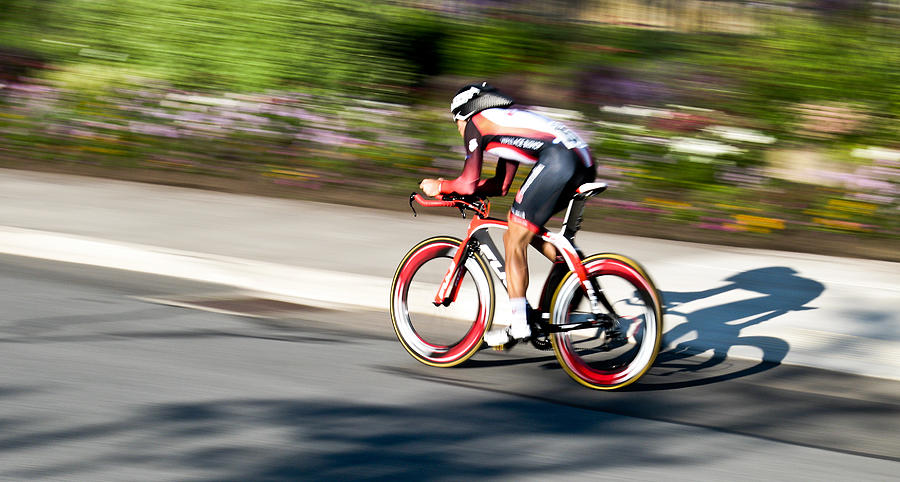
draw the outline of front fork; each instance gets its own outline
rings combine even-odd
[[[436,306],[448,306],[456,300],[462,283],[460,282],[464,276],[466,271],[465,263],[472,251],[471,243],[466,239],[460,246],[455,255],[447,272],[442,281],[432,303]]]
[[[469,235],[461,244],[433,300],[435,306],[448,306],[455,301],[458,295],[463,277],[466,271],[466,260],[476,252],[480,253],[496,276],[506,289],[507,285],[504,260],[500,252],[488,233],[484,230],[477,230]]]

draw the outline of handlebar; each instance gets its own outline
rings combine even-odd
[[[441,199],[429,199],[422,195],[418,193],[411,193],[411,203],[413,199],[419,204],[424,207],[454,207],[458,205],[458,200],[452,199],[447,200]]]
[[[459,209],[464,218],[466,209],[471,210],[481,217],[487,217],[489,212],[489,203],[486,198],[478,196],[440,195],[440,199],[429,199],[419,193],[412,192],[408,201],[415,217],[417,214],[413,206],[413,201],[424,207],[455,207]]]

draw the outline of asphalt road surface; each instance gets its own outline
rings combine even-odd
[[[661,354],[658,363],[642,381],[621,392],[592,392],[569,379],[549,353],[522,346],[508,353],[482,352],[464,366],[440,370],[415,362],[393,337],[388,313],[377,311],[336,311],[299,305],[276,305],[250,301],[236,302],[233,288],[120,271],[0,255],[0,479],[110,480],[441,479],[567,480],[576,477],[643,480],[890,480],[900,471],[900,382],[772,363],[709,359],[672,351]],[[218,310],[245,313],[241,316],[174,305],[202,299]]]

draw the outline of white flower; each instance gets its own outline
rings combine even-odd
[[[690,138],[675,138],[669,143],[670,150],[677,152],[707,156],[716,156],[726,154],[737,154],[743,152],[743,150],[733,146],[715,141]]]
[[[896,150],[878,147],[868,147],[864,149],[860,148],[854,149],[851,154],[854,157],[862,158],[872,160],[891,161],[893,162],[900,161],[900,151]]]
[[[601,107],[601,111],[610,113],[643,117],[651,117],[672,118],[672,112],[667,110],[642,107],[640,106],[628,105],[626,106],[605,106]]]
[[[709,133],[723,138],[729,140],[743,142],[748,142],[760,144],[773,144],[777,139],[771,136],[766,135],[758,131],[734,127],[720,126],[713,126],[703,130]]]

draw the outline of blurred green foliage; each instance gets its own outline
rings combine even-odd
[[[787,104],[820,100],[837,100],[863,103],[869,110],[900,116],[900,45],[895,27],[864,21],[836,23],[814,16],[768,14],[760,31],[750,34],[692,33],[602,25],[572,24],[444,14],[383,1],[320,0],[3,0],[0,4],[0,45],[20,47],[40,55],[56,65],[95,64],[104,67],[90,73],[104,82],[121,78],[124,72],[166,80],[182,88],[239,91],[300,88],[374,95],[398,94],[432,76],[443,74],[482,78],[511,73],[539,73],[555,76],[558,83],[572,83],[572,76],[593,66],[618,66],[634,79],[659,79],[670,85],[693,75],[714,73],[707,88],[713,95],[695,97],[717,109],[726,104],[730,110],[780,125],[792,119]]]
[[[105,62],[110,71],[124,69],[167,80],[186,88],[254,90],[295,85],[306,85],[317,88],[358,87],[359,91],[384,83],[408,83],[409,73],[377,43],[389,33],[379,28],[378,17],[384,14],[377,3],[345,0],[50,0],[7,0],[0,26],[0,43],[36,49],[58,63]]]

